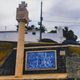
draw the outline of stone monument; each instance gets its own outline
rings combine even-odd
[[[16,63],[15,76],[17,77],[21,77],[23,73],[23,62],[24,58],[23,60],[24,56],[24,44],[25,40],[24,42],[25,28],[25,24],[27,23],[28,25],[29,18],[28,17],[28,13],[27,8],[26,10],[27,4],[25,2],[21,2],[23,3],[19,4],[19,7],[17,8],[16,17],[17,22],[18,20],[19,28],[18,40],[17,47],[17,52],[16,59]]]

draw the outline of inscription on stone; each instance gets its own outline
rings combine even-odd
[[[25,68],[25,69],[29,70],[33,70],[46,69],[56,69],[57,68],[57,64],[56,61],[57,63],[56,59],[56,55],[55,51],[50,51],[48,52],[44,51],[42,52],[30,52],[26,53],[26,57],[25,61],[26,59],[25,63],[26,61]]]

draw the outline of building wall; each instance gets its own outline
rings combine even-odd
[[[18,39],[18,32],[16,31],[1,31],[0,34],[0,41],[11,41],[16,42]],[[62,43],[64,39],[62,30],[63,29],[59,28],[57,29],[57,33],[42,33],[42,38],[46,38],[51,39],[54,41],[59,42],[57,43]],[[25,35],[25,42],[38,42],[39,40],[40,32],[39,31],[35,31],[36,34],[35,35],[31,34],[34,33],[32,31],[28,31]]]

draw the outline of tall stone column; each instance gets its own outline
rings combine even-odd
[[[19,25],[18,40],[17,47],[16,62],[15,76],[20,78],[21,76],[22,78],[23,71],[23,67],[24,53],[24,44],[25,40],[24,42],[25,32],[25,26],[26,22],[28,24],[29,19],[28,18],[28,13],[27,8],[26,10],[27,4],[25,2],[21,2],[23,3],[19,4],[19,7],[17,8],[16,17],[17,20]]]

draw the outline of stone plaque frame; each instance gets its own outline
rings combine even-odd
[[[25,59],[25,71],[29,71],[42,70],[56,70],[57,68],[57,55],[56,50],[41,50],[43,51],[40,50],[38,51],[26,51],[25,56],[26,54]],[[31,69],[28,70],[27,65],[27,56],[28,52],[54,52],[56,52],[52,54],[55,54],[55,68],[46,68],[42,69],[44,68],[37,69],[33,69],[29,70]],[[30,54],[32,53],[28,53]],[[37,53],[35,53],[35,54],[36,54]]]

